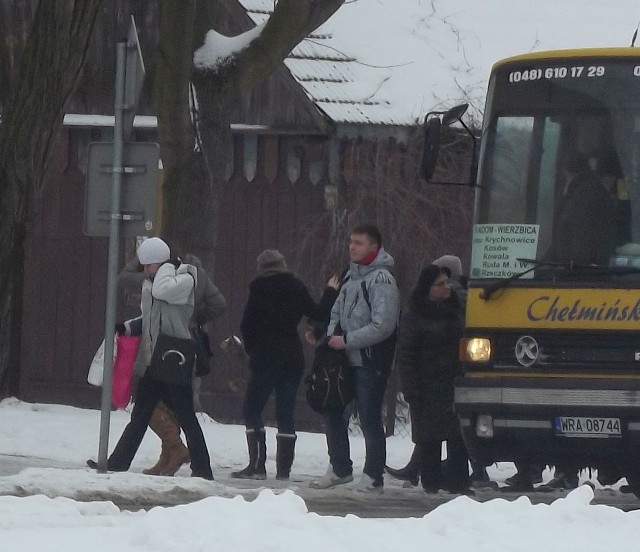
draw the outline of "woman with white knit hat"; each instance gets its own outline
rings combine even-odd
[[[194,266],[182,263],[178,260],[170,260],[171,254],[169,246],[158,237],[145,240],[138,248],[137,255],[146,277],[142,285],[141,316],[124,323],[126,335],[141,335],[136,364],[144,374],[138,384],[136,398],[130,421],[107,462],[107,469],[111,471],[127,471],[144,436],[157,403],[161,400],[171,408],[186,436],[191,462],[192,476],[212,480],[213,476],[206,442],[194,410],[192,389],[190,381],[184,384],[170,383],[156,379],[149,369],[161,333],[171,337],[187,340],[191,339],[190,322],[194,309],[194,300],[197,271]],[[190,380],[193,367],[183,367],[190,372],[186,379]],[[90,460],[86,463],[92,467],[97,467],[95,461]]]

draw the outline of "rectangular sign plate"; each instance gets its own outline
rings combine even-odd
[[[556,416],[554,422],[554,428],[557,435],[568,437],[617,437],[621,436],[621,424],[619,418],[574,417],[568,416]]]

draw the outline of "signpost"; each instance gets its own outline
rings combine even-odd
[[[131,22],[128,30],[124,97],[125,103],[128,107],[124,113],[124,121],[123,126],[124,140],[129,141],[131,137],[133,126],[133,122],[135,115],[135,108],[138,103],[146,73],[138,38],[134,17],[131,15]]]
[[[120,235],[133,236],[150,234],[154,229],[157,175],[159,154],[157,144],[139,143],[125,143],[125,137],[131,137],[136,105],[142,88],[145,72],[134,20],[132,15],[127,41],[118,42],[116,53],[114,143],[95,143],[90,145],[85,202],[85,234],[93,236],[109,236],[109,242],[105,328],[105,347],[98,460],[98,473],[106,473],[110,421],[117,287]],[[121,234],[121,223],[125,223]]]
[[[158,179],[159,148],[157,143],[134,142],[124,144],[123,150],[121,179],[122,183],[119,212],[120,232],[120,237],[135,237],[149,234],[155,229],[156,190]],[[109,236],[112,217],[112,188],[114,147],[114,143],[98,142],[89,144],[88,155],[87,186],[85,196],[85,234],[92,236]]]

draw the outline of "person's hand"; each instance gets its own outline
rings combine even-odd
[[[329,347],[330,347],[336,350],[344,350],[345,348],[345,342],[343,337],[341,336],[333,336],[329,339],[328,343]]]
[[[338,276],[337,275],[333,275],[329,280],[327,283],[327,287],[334,288],[332,289],[338,290],[338,289],[340,285],[340,280]]]
[[[177,275],[184,274],[189,274],[193,278],[195,283],[197,280],[197,269],[194,265],[186,264],[182,263],[177,269],[176,273]]]
[[[315,332],[312,328],[308,328],[304,333],[304,337],[308,344],[315,345],[317,341],[315,336]]]

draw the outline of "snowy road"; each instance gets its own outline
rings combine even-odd
[[[442,492],[436,496],[429,496],[416,489],[388,490],[381,496],[365,497],[361,495],[353,497],[337,491],[328,491],[320,492],[298,487],[293,491],[304,500],[309,511],[322,515],[344,516],[350,514],[363,518],[398,518],[421,517],[456,497]],[[616,507],[623,511],[640,510],[640,502],[633,496],[616,492],[596,491],[592,504],[600,504]],[[544,503],[549,504],[567,495],[566,491],[553,493],[529,493],[528,496],[532,504]],[[477,493],[474,499],[483,502],[495,499],[515,500],[523,495],[493,491]],[[182,496],[177,492],[170,497],[160,498],[162,505],[170,506],[199,499],[188,494]],[[132,510],[147,509],[158,504],[145,502],[113,501],[123,510]],[[271,485],[255,486],[257,496],[258,490],[276,487]],[[249,499],[252,493],[246,493],[245,498]]]
[[[81,501],[109,500],[123,510],[149,509],[154,506],[171,506],[194,502],[208,496],[231,496],[242,495],[248,500],[254,499],[262,489],[269,488],[276,492],[291,489],[304,500],[309,511],[324,515],[344,516],[350,513],[359,517],[396,518],[421,517],[455,497],[446,493],[427,495],[417,488],[403,488],[399,482],[387,477],[387,485],[383,495],[363,494],[345,486],[323,491],[308,488],[308,479],[301,477],[287,483],[271,479],[264,481],[247,481],[228,478],[225,471],[218,475],[215,483],[209,489],[193,488],[181,484],[189,482],[189,477],[183,477],[184,469],[174,478],[160,478],[149,477],[149,489],[135,494],[118,492],[118,488],[97,489],[90,482],[77,488],[69,497]],[[75,476],[82,466],[40,458],[0,454],[0,495],[27,496],[33,494],[56,495],[39,483],[34,483],[34,477],[18,475],[25,469],[30,468],[26,473],[36,474],[48,468],[58,475],[67,471]],[[611,506],[627,511],[640,509],[640,501],[633,496],[608,489],[597,489],[592,503]],[[477,491],[474,499],[483,502],[495,499],[515,500],[522,495],[495,491]],[[549,504],[567,494],[562,492],[546,493],[534,492],[526,494],[533,504],[542,503]],[[128,477],[137,477],[139,486],[140,474],[111,474],[111,481],[119,478],[125,486]],[[154,484],[160,480],[174,480],[175,486],[169,490],[164,486],[157,488]],[[88,479],[97,477],[91,472],[86,470]]]

